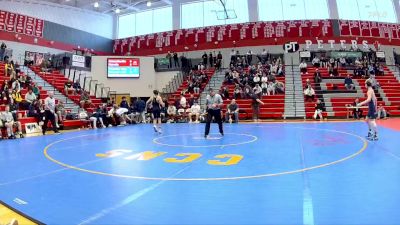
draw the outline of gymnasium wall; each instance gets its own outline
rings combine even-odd
[[[100,83],[103,83],[106,87],[110,87],[112,91],[116,91],[121,94],[129,93],[131,97],[139,96],[142,97],[150,97],[154,89],[160,89],[164,88],[177,72],[159,72],[157,73],[154,69],[154,57],[135,57],[140,59],[140,78],[107,78],[107,58],[111,58],[111,56],[93,56],[92,59],[92,67],[91,72],[85,74],[92,76],[92,79],[96,80]],[[130,58],[128,57],[122,57],[125,58]]]

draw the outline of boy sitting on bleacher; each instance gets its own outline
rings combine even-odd
[[[4,112],[0,113],[0,121],[1,119],[4,126],[5,127],[6,127],[9,140],[10,139],[16,139],[14,132],[14,129],[16,126],[17,130],[17,136],[18,134],[20,138],[23,138],[21,123],[18,121],[14,121],[14,117],[12,113],[10,111],[10,106],[7,105]]]

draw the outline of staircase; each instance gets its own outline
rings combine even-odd
[[[35,73],[29,68],[25,66],[20,66],[21,71],[23,72],[30,77],[31,77],[32,81],[42,88],[42,89],[47,91],[51,91],[54,93],[54,97],[59,100],[63,102],[66,109],[67,110],[72,112],[73,113],[78,113],[80,107],[76,104],[70,99],[57,90],[56,91],[55,87],[50,84]]]
[[[305,109],[303,91],[303,86],[300,71],[298,67],[291,66],[291,68],[289,71],[289,66],[286,67],[285,84],[286,88],[285,89],[285,100],[284,119],[305,118]]]
[[[202,107],[203,106],[206,104],[206,97],[208,93],[208,89],[211,88],[217,91],[218,90],[222,87],[225,77],[224,71],[219,71],[213,76],[205,87],[199,98],[199,103]]]

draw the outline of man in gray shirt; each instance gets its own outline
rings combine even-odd
[[[57,134],[59,134],[55,120],[55,107],[56,103],[55,102],[54,93],[52,92],[48,92],[48,96],[49,95],[45,100],[45,106],[44,104],[45,112],[44,116],[45,118],[44,123],[42,128],[42,132],[44,136],[46,132],[47,130],[47,126],[50,119],[54,132]]]
[[[210,130],[210,127],[213,117],[217,123],[219,127],[219,131],[222,136],[224,135],[223,131],[223,127],[221,115],[221,107],[223,106],[223,102],[222,97],[218,94],[216,94],[214,90],[210,87],[209,92],[209,93],[206,98],[206,108],[207,112],[206,119],[205,138],[207,138],[209,134]]]

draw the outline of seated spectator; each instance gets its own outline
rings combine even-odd
[[[306,85],[305,83],[306,89],[308,87],[312,87],[312,85],[310,79],[306,79]]]
[[[26,85],[27,81],[26,76],[22,75],[21,75],[18,80],[20,84],[21,87],[23,88],[28,87]]]
[[[90,99],[89,93],[85,91],[83,91],[80,98],[80,104],[81,108],[85,108],[85,106],[93,104],[92,103]]]
[[[253,92],[260,97],[262,96],[262,89],[259,84],[256,84],[254,88],[253,87]]]
[[[129,109],[129,105],[127,101],[125,96],[123,96],[121,101],[120,104],[121,109],[122,108]]]
[[[366,75],[364,70],[363,70],[362,66],[360,66],[356,68],[353,73],[354,75],[354,77],[365,77],[365,75]]]
[[[15,80],[12,82],[12,86],[11,86],[13,91],[17,91],[20,92],[21,90],[21,86],[19,82],[19,80]]]
[[[99,122],[102,128],[106,128],[106,124],[105,126],[104,121],[106,117],[106,115],[104,110],[104,106],[102,104],[97,107],[96,111],[94,111],[90,118],[90,121],[94,124],[92,125],[93,129],[97,129],[97,123]]]
[[[181,93],[180,97],[179,104],[181,108],[186,109],[187,107],[187,101],[183,93],[182,95]]]
[[[277,72],[278,77],[279,76],[284,76],[285,74],[282,64],[279,64]]]
[[[315,96],[315,92],[314,89],[310,86],[308,86],[304,91],[305,99],[306,97],[305,101],[314,101]]]
[[[196,119],[194,123],[199,123],[199,119],[201,111],[201,107],[200,106],[197,102],[196,100],[192,106],[191,106],[189,114],[188,112],[189,119],[189,123],[193,123],[192,118],[194,115]]]
[[[275,95],[275,86],[273,82],[268,82],[267,90],[267,94],[268,96],[273,95]]]
[[[382,104],[379,104],[378,110],[377,114],[378,113],[377,119],[387,119],[385,118],[389,115],[388,114],[386,110],[383,106]]]
[[[34,83],[32,87],[32,90],[35,95],[37,98],[38,99],[40,99],[40,90],[36,83]]]
[[[227,87],[225,86],[224,86],[221,91],[221,97],[224,99],[229,99],[230,97],[229,91]]]
[[[193,94],[191,94],[189,99],[188,102],[187,107],[191,107],[193,105],[196,100],[196,99]]]
[[[312,61],[313,66],[317,68],[321,67],[320,66],[320,59],[316,56],[315,56]]]
[[[70,92],[74,94],[75,94],[75,88],[73,87],[73,83],[71,81],[67,81],[64,85],[64,91],[66,96],[68,96]]]
[[[27,93],[25,95],[25,99],[26,107],[24,108],[29,108],[29,105],[33,103],[37,98],[35,94],[34,94],[32,89],[30,88],[29,88]]]
[[[322,81],[322,77],[320,72],[319,69],[316,69],[314,75],[314,82],[316,83],[320,83]]]
[[[77,81],[76,80],[73,84],[73,88],[75,89],[75,94],[81,94],[82,90],[82,89],[79,82]]]
[[[15,103],[17,107],[17,111],[18,110],[21,103],[22,103],[23,99],[20,93],[20,91],[17,91],[13,90],[12,94],[12,98]]]
[[[371,75],[367,81],[370,81],[371,84],[373,89],[379,88],[380,86],[378,82],[375,77],[375,75]]]
[[[324,110],[324,106],[320,100],[318,99],[315,105],[315,111],[313,116],[314,120],[315,118],[316,120],[318,115],[321,121],[323,120],[323,116],[322,113]]]
[[[239,85],[240,84],[236,84],[234,90],[233,98],[235,99],[242,98],[243,98],[243,94],[242,90]]]
[[[196,81],[195,83],[194,81],[193,87],[194,85],[193,90],[195,94],[199,94],[200,92],[200,85],[198,81]]]
[[[263,96],[267,96],[268,94],[268,90],[267,92],[268,88],[268,82],[262,82],[261,86],[262,90],[262,94]]]
[[[64,122],[66,118],[67,112],[64,105],[63,101],[58,101],[58,103],[55,107],[55,116],[56,124],[57,126],[61,123],[65,123]]]
[[[347,76],[344,81],[345,86],[347,90],[353,90],[355,86],[354,85],[353,81],[350,75],[347,75]]]
[[[236,99],[232,99],[231,103],[227,106],[227,110],[225,119],[226,121],[227,122],[232,123],[232,119],[231,116],[235,117],[234,118],[234,122],[237,123],[238,123],[239,119],[239,108],[235,100]]]
[[[283,82],[277,81],[274,83],[275,91],[275,93],[285,93],[285,87]]]
[[[6,105],[5,110],[2,114],[1,112],[1,120],[4,121],[4,125],[7,129],[8,138],[11,139],[15,139],[14,128],[17,128],[17,136],[18,134],[20,138],[23,138],[22,129],[21,123],[19,121],[15,121],[13,114],[10,111],[10,106]]]
[[[345,67],[346,65],[346,59],[343,57],[342,56],[339,60],[340,63],[342,67]]]
[[[307,63],[303,60],[300,64],[299,66],[301,74],[304,75],[304,74],[308,74],[307,69]]]
[[[172,104],[170,104],[167,109],[167,113],[168,121],[169,123],[174,122],[175,122],[175,118],[177,113],[176,107]]]
[[[363,113],[362,109],[358,108],[359,100],[359,98],[356,98],[355,101],[354,101],[352,106],[356,108],[353,109],[353,115],[354,119],[361,119],[363,117]]]
[[[379,65],[377,75],[382,76],[384,76],[384,67],[381,65]]]
[[[256,85],[258,84],[259,86],[261,83],[261,79],[259,75],[257,73],[255,77],[254,75],[253,82],[253,84]]]

